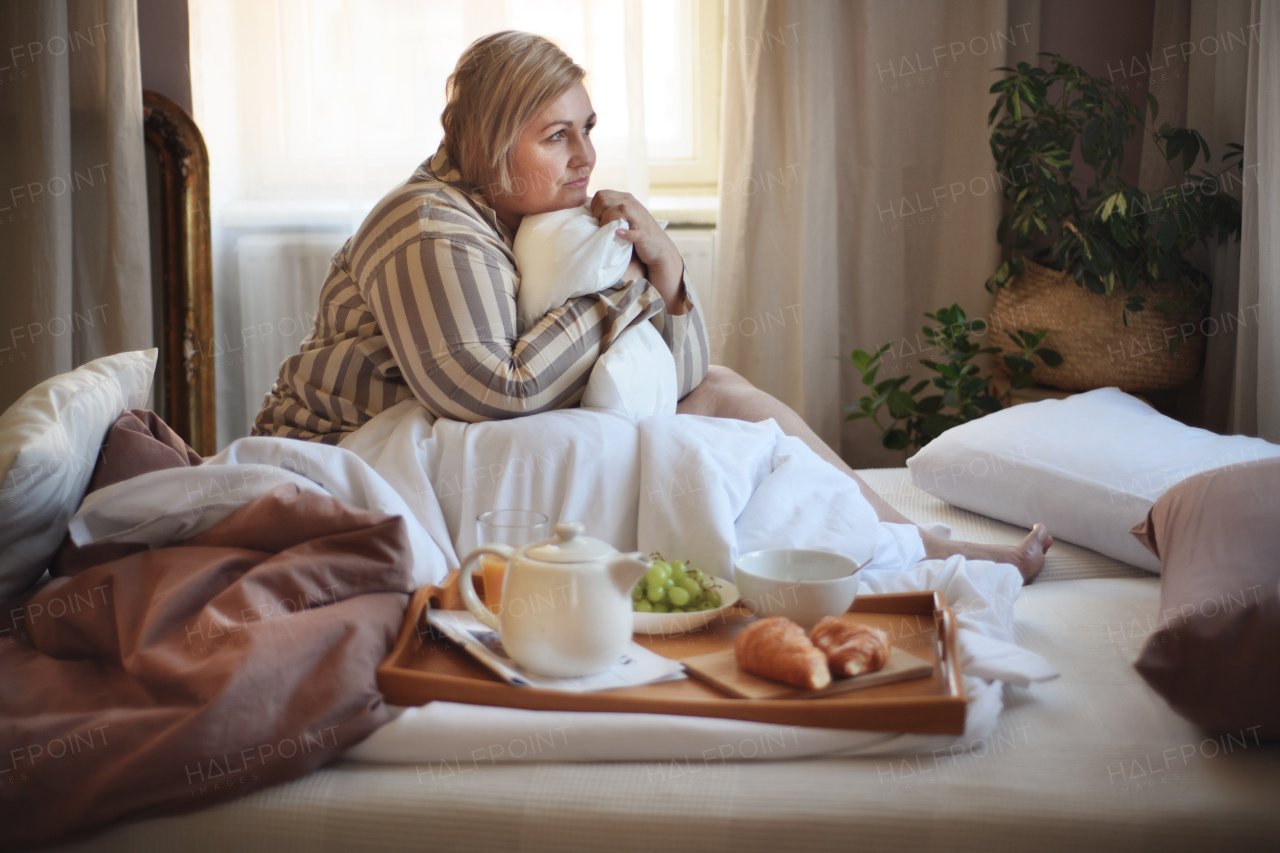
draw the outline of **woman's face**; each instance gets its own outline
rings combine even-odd
[[[587,202],[587,185],[596,161],[596,154],[589,135],[597,120],[584,84],[578,83],[550,104],[524,127],[515,146],[512,167],[512,192],[504,193],[499,190],[487,195],[501,221],[513,230],[517,228],[521,217],[580,206]]]

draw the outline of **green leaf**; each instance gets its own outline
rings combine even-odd
[[[1060,353],[1052,349],[1046,348],[1040,348],[1035,351],[1035,355],[1039,356],[1046,365],[1052,368],[1056,368],[1062,365],[1064,360]]]
[[[884,447],[890,450],[902,450],[907,449],[910,445],[908,434],[904,430],[895,428],[886,431],[882,437],[882,443]]]
[[[922,380],[915,385],[914,385],[908,393],[913,397],[917,395],[929,385],[928,380]]]
[[[918,413],[924,415],[929,415],[934,414],[940,411],[943,405],[943,398],[939,395],[935,395],[918,400],[916,404]]]
[[[1184,144],[1182,153],[1183,157],[1183,167],[1184,171],[1190,170],[1195,161],[1199,151],[1199,145],[1194,136],[1195,135],[1191,135]],[[1184,133],[1192,134],[1194,132],[1188,131],[1184,131]]]
[[[1177,241],[1178,235],[1178,226],[1176,218],[1166,210],[1163,215],[1159,229],[1159,235],[1158,237],[1161,247],[1167,251],[1173,249]]]
[[[939,414],[934,414],[923,419],[921,423],[921,432],[930,439],[935,438],[942,433],[956,424],[956,422],[953,418]]]
[[[895,389],[888,395],[888,406],[890,414],[896,419],[905,419],[916,413],[915,401],[912,396],[900,390]]]
[[[1003,360],[1008,367],[1012,372],[1030,372],[1034,367],[1034,363],[1025,358],[1014,355],[1005,355]]]
[[[1098,218],[1104,222],[1108,220],[1116,206],[1118,198],[1120,198],[1120,194],[1116,193],[1111,195],[1102,205],[1098,213]]]
[[[1145,94],[1150,108],[1149,119],[1153,124],[1158,114],[1158,102],[1154,95],[1149,91]]]
[[[854,349],[851,355],[851,362],[862,371],[866,372],[871,362],[872,356],[866,352],[859,349]]]
[[[1003,409],[1002,404],[995,398],[987,394],[983,394],[974,399],[974,404],[980,409],[986,413],[992,413]]]

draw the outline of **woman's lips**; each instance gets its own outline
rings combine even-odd
[[[577,180],[568,183],[568,185],[577,188],[581,188],[586,187],[589,181],[589,174]]]

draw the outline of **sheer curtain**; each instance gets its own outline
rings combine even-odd
[[[1202,259],[1214,284],[1208,314],[1202,326],[1207,334],[1205,364],[1198,398],[1179,413],[1217,432],[1254,434],[1280,440],[1280,419],[1275,408],[1280,392],[1276,370],[1280,358],[1268,330],[1280,329],[1276,291],[1265,284],[1275,282],[1280,270],[1263,262],[1270,240],[1260,239],[1280,196],[1256,164],[1268,162],[1268,133],[1258,134],[1257,128],[1274,128],[1280,116],[1274,101],[1276,88],[1267,95],[1261,68],[1268,67],[1264,48],[1280,46],[1274,32],[1267,43],[1259,18],[1266,5],[1243,0],[1156,0],[1151,52],[1150,90],[1160,102],[1159,122],[1195,128],[1207,138],[1214,161],[1208,170],[1218,171],[1228,141],[1245,144],[1245,175],[1233,174],[1224,182],[1224,191],[1235,193],[1244,203],[1244,232],[1241,242],[1220,246]],[[1177,182],[1149,139],[1143,147],[1141,187],[1155,194]]]
[[[985,315],[993,302],[982,286],[1000,258],[994,235],[1001,208],[984,124],[992,101],[990,68],[1033,58],[1039,43],[1039,3],[996,0],[967,3],[788,0],[744,0],[726,5],[718,269],[710,329],[714,361],[727,365],[796,409],[816,432],[855,466],[901,464],[902,456],[881,449],[878,433],[865,422],[843,423],[842,401],[856,399],[862,387],[847,361],[850,349],[895,344],[881,375],[895,375],[917,366],[921,313],[958,301],[970,315]]]
[[[0,88],[0,165],[0,266],[5,280],[0,292],[0,412],[36,383],[102,355],[150,347],[153,340],[142,99],[134,0],[48,0],[0,4],[0,33],[4,35],[3,84]]]
[[[446,79],[464,48],[478,36],[503,29],[529,30],[553,38],[588,72],[587,85],[600,120],[594,137],[600,159],[591,186],[624,189],[648,199],[648,158],[674,156],[685,120],[679,99],[670,97],[687,65],[679,41],[670,37],[692,13],[691,0],[540,0],[536,2],[416,0],[191,0],[193,109],[210,147],[218,337],[213,351],[218,373],[219,445],[245,434],[283,356],[294,351],[310,327],[329,255],[354,231],[375,201],[437,150]]]
[[[1271,3],[1253,0],[1250,25],[1256,25],[1259,41],[1250,43],[1244,154],[1246,169],[1242,200],[1244,224],[1239,301],[1240,306],[1258,307],[1248,328],[1241,324],[1237,348],[1237,368],[1234,386],[1233,412],[1237,429],[1280,444],[1280,343],[1276,342],[1280,326],[1280,179],[1274,164],[1280,161],[1280,59],[1275,55],[1280,46],[1280,11]]]

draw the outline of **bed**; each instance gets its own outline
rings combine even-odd
[[[225,849],[282,851],[295,849],[698,850],[848,849],[853,844],[874,849],[1276,849],[1280,825],[1274,805],[1280,789],[1280,754],[1243,733],[1213,737],[1174,714],[1141,680],[1131,665],[1159,617],[1159,580],[1146,572],[1065,542],[1051,550],[1042,579],[1026,589],[1016,606],[1017,640],[1061,669],[1061,679],[1026,690],[1006,686],[1006,706],[996,734],[956,758],[949,754],[776,762],[650,763],[484,764],[445,774],[439,766],[391,766],[339,760],[302,778],[201,812],[122,825],[64,850]],[[912,486],[905,468],[859,472],[894,505],[916,522],[941,521],[973,541],[1015,542],[1021,530],[944,504]]]
[[[1212,736],[1178,716],[1139,676],[1132,665],[1160,619],[1160,579],[1145,570],[1062,541],[1048,554],[1044,573],[1016,602],[1014,626],[1018,643],[1056,665],[1062,678],[1028,688],[1004,687],[1004,708],[993,736],[967,743],[964,754],[936,750],[911,756],[695,762],[558,762],[553,748],[540,761],[466,766],[378,764],[339,758],[306,775],[235,800],[179,816],[133,820],[53,850],[417,850],[745,850],[866,848],[879,850],[1102,849],[1280,849],[1280,753],[1244,731]],[[190,295],[172,302],[175,329],[162,360],[162,405],[182,437],[206,455],[210,454],[211,392],[190,342],[209,337],[207,274],[196,262],[194,280],[175,260],[169,290]],[[980,542],[1016,543],[1026,531],[950,505],[915,487],[906,468],[860,471],[871,486],[913,521],[947,523],[957,537]],[[193,244],[181,236],[167,240],[177,257]],[[186,131],[182,151],[199,153]],[[188,192],[183,209],[199,208]]]

